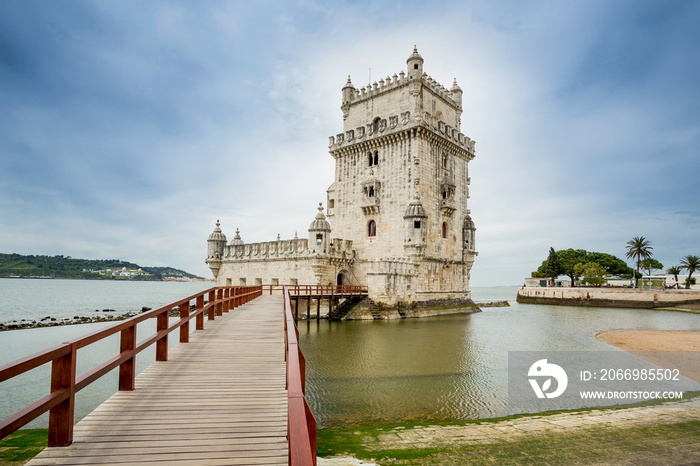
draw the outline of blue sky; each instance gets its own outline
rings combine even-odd
[[[169,265],[208,277],[206,239],[218,218],[230,239],[237,227],[246,242],[303,236],[333,178],[333,160],[327,153],[328,137],[341,131],[340,91],[349,73],[357,86],[378,78],[400,72],[415,43],[425,60],[424,71],[448,87],[455,77],[464,91],[463,133],[476,140],[477,157],[471,164],[471,211],[477,227],[478,257],[472,273],[472,286],[518,284],[546,258],[548,249],[580,248],[624,256],[626,241],[640,235],[652,241],[656,258],[669,268],[687,254],[700,254],[700,211],[698,193],[700,130],[700,31],[700,3],[692,1],[502,1],[498,2],[346,1],[202,1],[5,1],[0,2],[0,252],[122,259],[153,266]]]

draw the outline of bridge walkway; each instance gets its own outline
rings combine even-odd
[[[265,295],[230,311],[228,317],[216,320],[205,332],[193,332],[188,343],[182,343],[171,349],[168,361],[154,363],[137,376],[135,390],[118,392],[74,426],[74,442],[68,447],[47,448],[31,461],[28,465],[69,464],[209,465],[288,464],[287,419],[287,404],[283,302],[283,295]]]

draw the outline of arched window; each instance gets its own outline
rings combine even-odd
[[[377,132],[379,131],[380,119],[378,116],[373,122],[373,132]]]
[[[378,151],[375,151],[374,156],[374,160],[373,158],[374,165],[378,165],[379,158],[378,157]]]
[[[370,187],[368,193],[368,197],[373,197],[375,196],[374,187]]]
[[[447,238],[447,224],[448,223],[444,222],[442,224],[442,238],[445,239]]]
[[[369,165],[370,167],[374,165],[374,158],[371,152],[368,153],[368,157]]]
[[[376,224],[374,220],[370,220],[368,224],[368,236],[371,237],[375,237],[376,235]]]

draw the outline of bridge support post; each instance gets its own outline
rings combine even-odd
[[[215,297],[215,291],[210,291],[208,297],[208,303],[212,305],[208,308],[208,320],[215,320],[215,307],[213,304],[216,298]]]
[[[50,409],[49,416],[48,447],[66,446],[70,445],[73,440],[74,406],[75,402],[75,389],[76,367],[77,345],[72,343],[70,352],[66,355],[53,360],[51,372],[51,393],[68,389],[68,398]]]
[[[180,326],[180,343],[185,343],[189,342],[189,320],[188,320]],[[179,306],[180,320],[185,319],[189,316],[190,310],[190,303],[188,300],[187,303],[184,303]]]
[[[136,339],[136,324],[132,322],[132,325],[121,331],[120,342],[120,352],[123,356],[126,353],[131,353],[131,357],[124,362],[119,367],[119,391],[130,391],[134,390],[135,384],[135,377],[136,373],[135,368],[135,353],[134,355]]]
[[[156,361],[167,361],[168,357],[168,337],[167,333],[156,342]],[[157,332],[167,332],[168,326],[168,312],[164,311],[157,315]]]
[[[198,312],[196,319],[196,330],[204,330],[204,316],[203,312],[200,312],[202,310],[204,306],[204,295],[199,295],[196,299],[196,312]]]

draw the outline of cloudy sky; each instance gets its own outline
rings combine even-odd
[[[211,277],[205,264],[206,240],[218,218],[230,240],[238,226],[246,242],[303,236],[333,178],[333,160],[327,153],[328,137],[342,131],[341,89],[349,74],[358,87],[374,80],[402,71],[415,44],[425,60],[424,71],[448,87],[455,77],[464,91],[463,133],[476,140],[477,156],[470,166],[472,182],[470,206],[476,224],[478,257],[472,273],[472,286],[518,284],[546,258],[548,249],[580,248],[624,256],[626,241],[637,235],[652,240],[655,256],[668,268],[688,254],[700,254],[699,176],[700,172],[700,2],[692,1],[394,1],[60,1],[4,0],[0,2],[0,252],[130,260],[144,266],[170,266]]]

